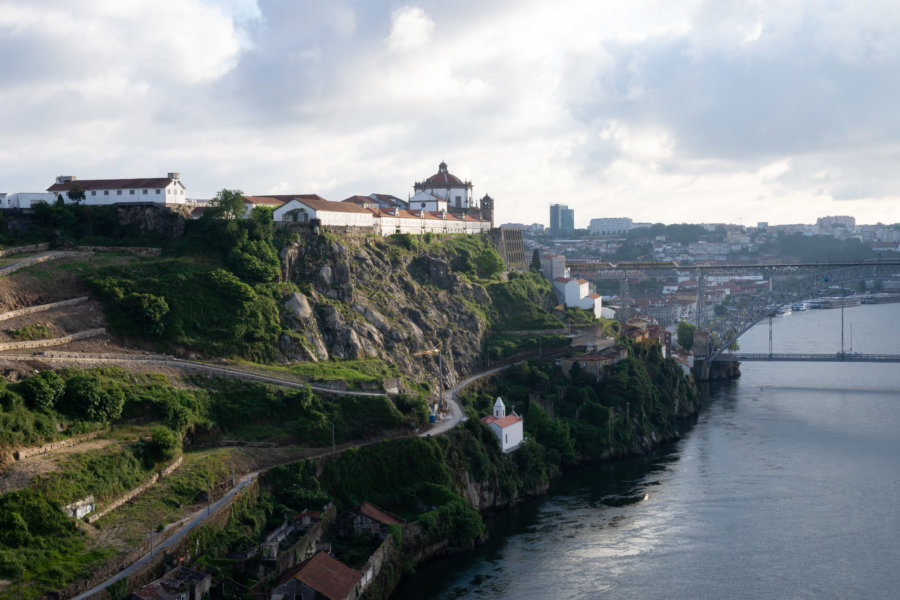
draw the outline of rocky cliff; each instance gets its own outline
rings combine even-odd
[[[453,271],[450,258],[437,247],[418,252],[407,250],[395,242],[373,238],[340,240],[326,236],[306,238],[281,251],[282,279],[296,284],[301,291],[291,294],[283,306],[282,317],[285,332],[279,337],[279,350],[289,360],[309,361],[374,357],[396,364],[403,373],[421,379],[434,379],[437,373],[438,348],[443,347],[444,385],[451,385],[461,374],[475,370],[481,354],[483,339],[490,325],[485,310],[492,301],[484,287]],[[430,361],[431,365],[422,373],[423,361]]]

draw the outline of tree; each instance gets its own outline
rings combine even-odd
[[[246,210],[242,190],[236,190],[222,189],[217,193],[216,197],[211,200],[210,205],[204,213],[204,217],[215,218],[239,218],[243,216]]]
[[[486,278],[490,278],[499,273],[505,268],[505,264],[499,254],[495,249],[489,247],[483,249],[479,254],[476,260],[476,267],[479,277]]]
[[[166,426],[158,426],[153,429],[152,436],[152,452],[157,461],[168,461],[177,457],[181,450],[181,440],[177,434]]]
[[[86,199],[86,195],[83,189],[77,184],[74,184],[67,192],[67,196],[72,203],[78,204]]]
[[[47,413],[53,411],[58,400],[63,396],[66,387],[65,382],[61,377],[52,371],[43,371],[32,377],[27,379],[23,383],[23,393],[29,405],[36,410]]]
[[[532,259],[530,265],[530,269],[537,271],[541,271],[541,264],[540,255],[537,247],[533,252]]]
[[[60,402],[60,410],[70,416],[96,422],[108,422],[116,419],[121,415],[124,404],[124,392],[115,384],[110,384],[106,390],[95,376],[84,374],[71,377],[66,384],[66,391]]]
[[[677,324],[676,335],[678,344],[686,350],[691,350],[693,346],[693,336],[697,326],[683,320]]]

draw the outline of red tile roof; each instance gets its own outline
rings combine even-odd
[[[326,200],[316,195],[309,195],[305,196],[290,196],[288,201],[295,199],[307,206],[317,211],[352,213],[362,213],[371,214],[371,211],[351,202],[335,202]]]
[[[361,572],[350,568],[323,552],[319,552],[296,574],[295,578],[329,599],[334,600],[343,600],[354,588],[363,576]]]
[[[571,278],[561,277],[557,277],[552,280],[555,281],[563,283],[567,283],[572,280]]]
[[[491,415],[482,418],[482,421],[489,425],[494,423],[498,425],[501,429],[508,427],[514,424],[522,421],[522,419],[516,415],[508,415],[500,419],[497,418]]]
[[[139,189],[151,189],[164,188],[170,184],[173,180],[169,178],[139,178],[137,179],[112,179],[90,180],[75,180],[64,183],[56,183],[46,189],[49,192],[58,192],[67,191],[73,188],[77,187],[83,190]]]
[[[385,525],[397,524],[398,525],[405,524],[402,520],[390,514],[367,502],[364,502],[360,507],[360,512],[376,521]]]

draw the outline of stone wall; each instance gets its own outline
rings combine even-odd
[[[38,447],[22,448],[14,453],[15,460],[20,460],[34,456],[54,451],[60,448],[70,447],[95,438],[109,430],[103,429],[97,431],[46,444]]]
[[[117,246],[80,246],[79,250],[91,252],[107,252],[128,253],[143,256],[148,256],[157,257],[161,255],[163,249],[152,247],[139,247]]]
[[[113,510],[137,496],[153,486],[156,482],[172,473],[183,462],[183,456],[180,456],[164,469],[154,475],[147,481],[118,498],[109,503],[101,510],[93,513],[85,518],[87,522],[92,524]]]
[[[47,251],[49,248],[49,243],[42,243],[22,246],[7,248],[0,251],[0,257],[10,256],[12,255],[31,252],[36,252]]]
[[[64,337],[47,339],[15,342],[0,343],[0,352],[10,350],[26,349],[44,347],[65,344],[77,340],[106,334],[105,328],[97,328],[78,332]]]
[[[29,314],[52,310],[59,308],[75,305],[89,300],[87,296],[76,298],[52,303],[22,308],[10,311],[0,314],[0,321],[6,320]]]
[[[1,268],[0,269],[0,276],[4,276],[9,275],[19,270],[42,262],[64,258],[90,256],[91,254],[86,252],[70,251],[61,251],[59,252],[52,252],[21,260]]]
[[[190,554],[190,536],[186,535],[177,541],[172,548],[161,549],[160,545],[178,533],[192,519],[186,518],[179,522],[171,525],[161,532],[152,534],[152,547],[156,549],[152,558],[128,576],[128,589],[136,589],[158,578],[162,573],[163,564],[167,555],[177,555]],[[130,551],[107,563],[92,573],[88,579],[76,582],[59,593],[59,600],[68,600],[102,583],[136,562],[146,555],[151,549],[151,538],[147,537]],[[243,494],[258,492],[258,479],[255,479],[242,490],[224,502],[203,521],[202,526],[224,527],[230,520],[232,503]],[[104,589],[88,597],[88,600],[109,600],[109,593]]]

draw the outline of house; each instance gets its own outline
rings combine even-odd
[[[285,200],[270,196],[248,196],[242,196],[245,208],[244,218],[249,217],[253,209],[258,206],[265,207],[273,210],[284,204]]]
[[[604,378],[610,368],[628,357],[628,351],[626,347],[621,345],[615,345],[597,351],[560,360],[559,363],[562,372],[568,375],[573,365],[578,363],[583,372],[590,374],[598,381]]]
[[[382,539],[387,538],[389,525],[404,525],[405,523],[402,519],[367,502],[363,503],[349,512],[339,521],[338,528],[342,535],[347,536],[366,532],[376,534]]]
[[[84,191],[84,205],[109,205],[123,203],[154,203],[168,205],[179,205],[188,203],[185,193],[186,189],[180,179],[179,173],[169,172],[166,177],[152,178],[79,180],[74,176],[58,176],[55,183],[47,189],[48,193],[61,196],[65,202],[70,202],[67,193],[75,188]]]
[[[482,418],[482,422],[488,425],[497,437],[503,452],[507,453],[516,449],[524,442],[523,423],[523,419],[513,411],[511,415],[507,416],[505,405],[500,397],[497,397],[493,409],[493,414]]]
[[[307,222],[318,221],[321,226],[344,227],[361,227],[374,228],[373,212],[352,202],[334,202],[326,200],[316,195],[304,195],[302,196],[293,196],[283,204],[274,210],[273,217],[276,222]]]
[[[183,566],[179,566],[168,573],[161,578],[154,581],[133,592],[131,596],[131,600],[200,600],[209,593],[212,579],[210,574]]]
[[[270,600],[356,600],[358,593],[358,587],[363,575],[361,571],[350,568],[333,558],[327,552],[319,552],[314,556],[300,564],[298,568],[289,573],[271,593]]]
[[[602,314],[602,299],[600,295],[590,292],[590,285],[588,281],[579,278],[559,277],[555,277],[552,281],[553,288],[556,291],[559,302],[565,303],[567,307],[574,307],[581,308],[593,313],[595,317],[599,318]]]

